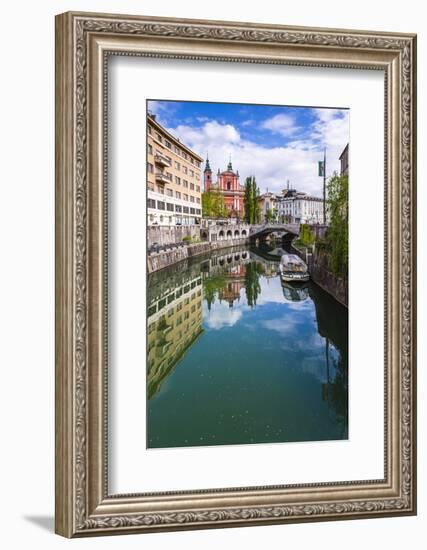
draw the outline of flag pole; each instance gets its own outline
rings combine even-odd
[[[323,222],[325,226],[326,224],[326,146],[324,149],[323,174]]]

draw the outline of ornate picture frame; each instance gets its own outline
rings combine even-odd
[[[416,36],[411,34],[324,29],[216,21],[205,21],[69,12],[56,17],[56,511],[56,533],[71,537],[158,531],[407,515],[416,514],[416,63]],[[107,395],[107,331],[106,160],[107,141],[106,122],[107,82],[106,61],[110,55],[219,61],[275,64],[381,70],[385,76],[385,249],[385,420],[384,479],[374,480],[173,492],[117,495],[108,494]]]

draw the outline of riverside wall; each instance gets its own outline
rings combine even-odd
[[[311,279],[343,305],[348,307],[348,278],[339,277],[335,276],[331,269],[330,262],[330,254],[326,251],[322,249],[315,249],[313,253],[307,251],[309,249],[303,249],[293,245],[292,246],[297,255],[307,263]]]
[[[200,225],[163,226],[152,225],[147,227],[147,242],[148,248],[156,244],[161,245],[165,245],[182,242],[185,237],[189,237],[193,240],[197,239],[200,240]]]
[[[170,266],[182,261],[198,255],[209,253],[216,250],[242,245],[249,244],[249,238],[241,238],[239,239],[233,239],[211,242],[204,242],[186,245],[177,248],[173,248],[154,253],[149,254],[147,260],[147,267],[148,273],[152,273]]]

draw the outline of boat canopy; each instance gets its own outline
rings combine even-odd
[[[306,272],[307,270],[307,266],[303,260],[296,255],[292,254],[284,254],[281,258],[281,262],[282,268],[287,271],[291,271]]]

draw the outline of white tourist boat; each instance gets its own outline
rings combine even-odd
[[[307,266],[304,261],[300,259],[297,255],[287,253],[282,255],[279,266],[280,277],[283,282],[303,282],[308,281],[310,277],[309,275]]]

